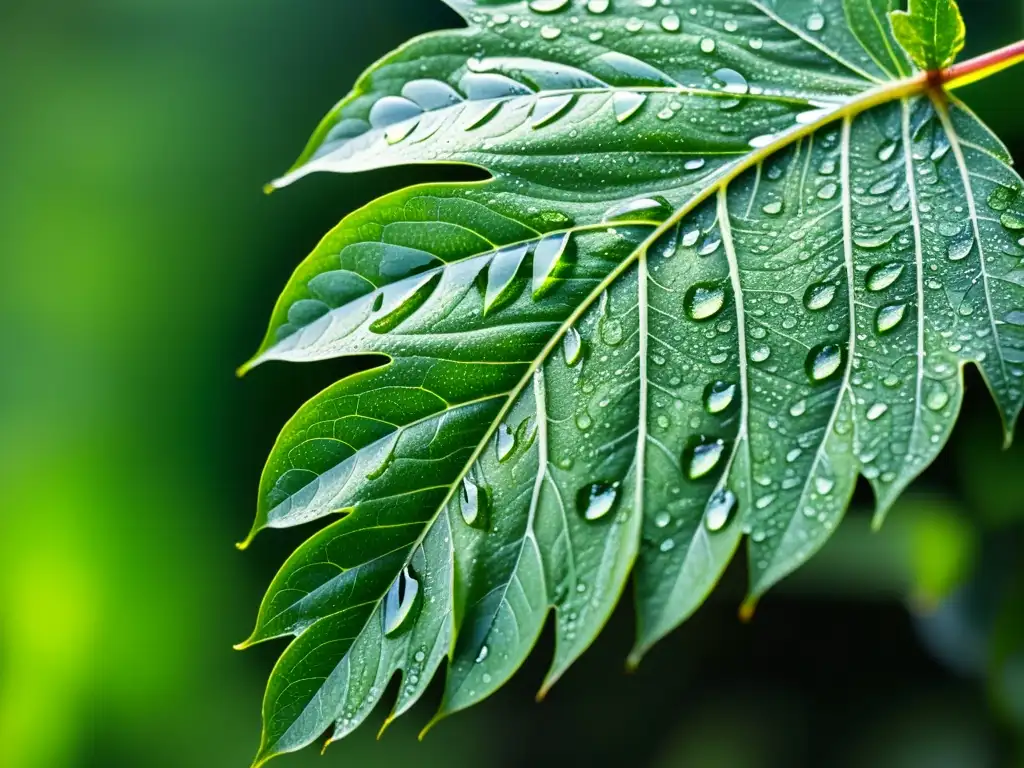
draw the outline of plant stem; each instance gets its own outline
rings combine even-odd
[[[948,89],[953,89],[965,86],[988,77],[1024,61],[1024,40],[1015,43],[980,56],[954,65],[939,74],[940,85]]]

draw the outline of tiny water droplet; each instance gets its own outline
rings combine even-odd
[[[597,521],[606,517],[614,508],[617,502],[618,492],[616,486],[604,483],[594,483],[579,490],[576,500],[578,512],[588,521]]]

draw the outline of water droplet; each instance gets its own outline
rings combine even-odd
[[[762,209],[765,214],[773,216],[780,214],[783,209],[783,203],[780,201],[774,201],[767,204]]]
[[[643,198],[618,205],[608,210],[603,217],[604,222],[612,222],[624,220],[632,220],[659,223],[665,221],[672,212],[672,206],[663,198]]]
[[[484,309],[487,313],[501,300],[510,287],[528,253],[528,245],[522,244],[501,249],[495,255],[488,269],[487,282],[484,300]]]
[[[588,11],[594,14],[603,14],[610,8],[610,0],[589,0],[587,7]]]
[[[489,507],[489,495],[487,490],[483,489],[470,479],[465,477],[460,497],[460,510],[463,518],[467,525],[476,528],[483,529],[487,527]]]
[[[541,28],[541,37],[544,39],[549,41],[557,39],[561,34],[561,29],[558,27],[547,25]]]
[[[688,171],[696,171],[702,169],[706,164],[706,160],[702,158],[688,160],[684,164],[684,169]],[[691,246],[694,243],[690,243]]]
[[[826,496],[835,488],[835,482],[830,478],[818,475],[814,480],[815,488],[819,495]]]
[[[588,521],[595,521],[605,518],[615,507],[618,496],[618,491],[615,485],[603,483],[595,483],[581,488],[576,499],[578,512]]]
[[[935,385],[930,391],[926,398],[926,404],[928,408],[934,411],[940,411],[945,408],[949,402],[950,398],[945,389],[940,385]]]
[[[888,405],[883,403],[874,403],[868,410],[866,416],[868,420],[874,422],[881,418],[889,409]]]
[[[711,38],[703,38],[700,42],[700,50],[705,53],[709,54],[713,53],[716,49],[716,42]]]
[[[495,445],[497,457],[499,462],[503,462],[507,460],[515,449],[516,442],[515,437],[510,428],[506,423],[501,423],[498,428]]]
[[[717,466],[725,450],[725,442],[720,439],[714,439],[701,436],[694,440],[684,453],[683,463],[688,477],[692,480],[697,480],[706,476]]]
[[[713,283],[702,283],[691,287],[684,298],[684,306],[689,317],[696,321],[703,321],[712,318],[721,311],[725,303],[725,291],[720,285]]]
[[[1024,215],[1021,214],[1015,211],[1006,211],[1001,215],[1000,220],[1001,224],[1008,229],[1015,231],[1024,230]]]
[[[582,357],[583,349],[583,342],[581,336],[575,327],[570,327],[563,338],[563,353],[566,364],[571,367],[576,365]]]
[[[721,381],[717,381],[709,385],[705,390],[704,397],[705,407],[709,414],[718,414],[723,412],[729,408],[734,401],[737,389],[737,385]]]
[[[555,13],[562,10],[569,5],[570,0],[532,0],[529,5],[530,9],[538,13],[544,14]]]
[[[670,538],[663,541],[659,547],[659,549],[662,553],[666,553],[671,551],[675,546],[674,540]]]
[[[712,78],[721,83],[723,92],[738,95],[744,95],[748,93],[750,89],[747,79],[740,73],[733,69],[725,68],[721,68],[712,73]]]
[[[807,404],[806,400],[801,400],[796,403],[790,408],[790,412],[791,416],[796,417],[802,416],[806,412],[807,408]]]
[[[840,370],[843,360],[842,348],[835,344],[825,344],[812,349],[807,358],[806,365],[808,375],[813,382],[823,382],[834,376]]]
[[[416,614],[421,601],[419,600],[420,586],[410,567],[406,566],[392,584],[385,597],[383,615],[385,636],[390,637],[395,636],[409,627]]]
[[[1008,324],[1019,326],[1024,326],[1024,310],[1015,310],[1010,312],[1005,316],[1004,321]]]
[[[819,32],[824,29],[826,22],[824,15],[819,12],[813,12],[808,17],[806,21],[806,26],[809,31],[815,32]]]
[[[616,91],[613,95],[612,102],[617,121],[620,123],[624,123],[633,117],[640,109],[647,100],[647,95],[630,91]]]
[[[968,231],[955,237],[949,244],[947,253],[948,257],[951,261],[959,261],[965,259],[973,250],[975,242],[974,236],[972,232]]]
[[[765,361],[771,356],[771,349],[766,345],[761,345],[751,351],[750,356],[753,362],[760,363]]]
[[[489,654],[489,649],[487,645],[482,645],[475,659],[475,663],[483,663],[487,658]]]
[[[879,333],[886,333],[896,328],[904,319],[906,308],[906,304],[896,304],[882,307],[878,311],[876,318],[876,327]]]
[[[603,317],[600,323],[600,333],[602,341],[610,346],[617,346],[622,343],[624,336],[624,330],[622,324],[618,319],[610,317]]]
[[[575,97],[571,94],[543,96],[538,99],[534,106],[531,116],[531,127],[537,129],[554,122],[572,105]]]
[[[679,16],[675,14],[669,14],[662,19],[661,24],[663,29],[669,32],[679,32],[681,28],[681,20]]]
[[[893,262],[888,264],[878,265],[870,269],[866,277],[866,285],[869,290],[873,292],[879,292],[886,289],[895,283],[903,273],[905,265]]]
[[[560,266],[566,254],[570,239],[570,233],[564,232],[545,236],[538,244],[533,257],[533,295],[535,299],[542,294],[546,288],[549,280]]]
[[[884,144],[878,151],[877,154],[878,159],[883,162],[889,161],[894,155],[898,145],[894,142]]]
[[[671,521],[671,517],[668,512],[662,511],[657,514],[655,518],[655,525],[660,529],[666,528]]]
[[[839,189],[838,185],[833,182],[828,182],[819,189],[817,193],[817,198],[824,200],[830,200],[834,199]]]
[[[717,491],[711,496],[705,509],[704,520],[706,528],[711,532],[718,532],[722,530],[731,522],[738,507],[736,495],[731,491],[726,489]]]
[[[592,425],[592,419],[587,412],[583,412],[576,416],[577,427],[582,431],[588,430]]]
[[[809,287],[805,295],[805,306],[812,311],[819,311],[828,307],[833,301],[836,295],[837,287],[835,284],[825,283],[820,283]]]

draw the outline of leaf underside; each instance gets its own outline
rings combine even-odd
[[[305,747],[329,729],[340,739],[364,721],[396,674],[402,677],[393,717],[412,706],[447,657],[441,718],[493,694],[522,664],[554,608],[556,647],[546,691],[601,631],[632,574],[639,616],[634,661],[699,607],[745,539],[753,600],[821,548],[843,516],[859,475],[868,478],[877,496],[879,518],[947,442],[963,397],[962,368],[974,362],[985,376],[1010,435],[1022,405],[1024,355],[1024,202],[1006,150],[962,104],[899,85],[913,71],[887,24],[891,0],[673,0],[536,0],[532,3],[450,0],[469,28],[421,36],[375,65],[325,120],[283,185],[314,171],[351,172],[407,163],[456,162],[487,169],[487,183],[416,186],[380,199],[345,219],[299,268],[278,303],[266,341],[251,364],[380,353],[388,363],[339,382],[305,405],[283,431],[264,472],[254,533],[339,516],[301,546],[273,581],[249,643],[294,636],[271,676],[264,705],[264,738],[257,761]]]

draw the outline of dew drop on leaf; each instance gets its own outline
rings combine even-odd
[[[582,358],[583,350],[583,342],[578,330],[574,327],[570,327],[563,338],[563,353],[566,364],[571,367],[575,366]]]
[[[807,358],[806,367],[809,378],[814,382],[823,382],[837,374],[841,367],[843,358],[842,348],[835,344],[826,344],[813,348]]]
[[[736,384],[733,384],[722,381],[718,381],[711,384],[705,389],[704,398],[705,409],[709,413],[714,415],[724,412],[731,406],[734,401],[737,388]]]
[[[879,333],[886,333],[891,331],[897,327],[904,319],[906,308],[905,304],[886,305],[879,309],[876,318],[876,327]]]
[[[420,584],[409,566],[406,566],[392,584],[385,597],[383,615],[385,636],[393,637],[409,627],[420,605]]]
[[[469,478],[464,478],[460,497],[460,511],[466,524],[474,528],[485,529],[488,523],[489,505],[489,494],[486,488],[482,488]]]
[[[495,444],[497,457],[499,462],[503,462],[509,459],[515,448],[516,444],[516,439],[507,423],[501,423],[498,428]]]
[[[584,519],[591,522],[603,519],[615,508],[618,498],[618,490],[616,485],[604,483],[594,483],[580,489],[576,496],[577,510]]]
[[[684,301],[686,311],[691,320],[702,321],[710,319],[717,315],[723,308],[725,301],[725,291],[721,286],[713,283],[702,283],[694,286],[687,292]]]
[[[530,9],[537,13],[546,14],[559,12],[568,6],[570,0],[532,0],[529,4]]]
[[[731,490],[721,489],[712,494],[705,508],[704,521],[707,530],[711,532],[719,532],[726,528],[734,518],[738,505],[736,496]]]
[[[895,283],[903,273],[905,265],[894,262],[892,263],[878,265],[870,269],[866,278],[866,285],[869,290],[873,292],[879,292],[886,289]]]
[[[828,307],[833,301],[836,295],[837,287],[835,284],[827,283],[820,283],[810,287],[805,294],[805,306],[812,311],[819,311]]]
[[[708,475],[718,464],[725,450],[725,443],[722,439],[709,438],[701,436],[695,439],[684,453],[683,463],[688,478],[692,480],[698,480]]]

